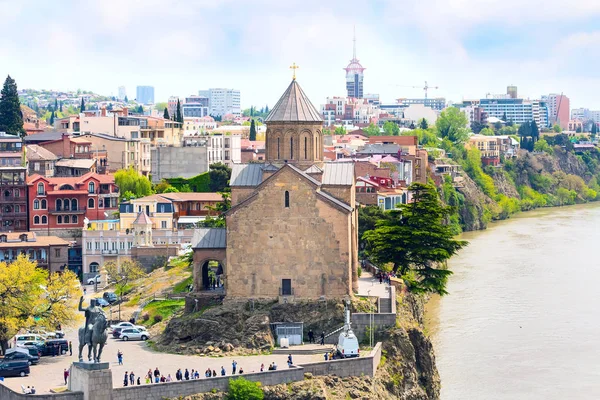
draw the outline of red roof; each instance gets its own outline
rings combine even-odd
[[[28,177],[27,182],[28,184],[32,184],[39,179],[43,179],[51,185],[56,185],[59,187],[65,184],[68,184],[74,186],[86,183],[89,180],[94,180],[100,183],[105,184],[114,184],[114,176],[111,174],[99,174],[92,172],[86,174],[79,177],[44,177],[38,174],[35,174]]]

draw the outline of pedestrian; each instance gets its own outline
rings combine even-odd
[[[182,369],[178,369],[176,372],[176,379],[177,381],[181,381],[182,379],[182,375],[183,377],[181,370]]]
[[[189,380],[190,378],[190,374],[187,368],[186,367],[184,375],[185,379],[185,380]]]
[[[124,387],[127,387],[128,385],[129,378],[128,373],[126,370],[125,372],[123,384]]]
[[[145,381],[146,384],[151,384],[152,381],[151,376],[146,376]]]
[[[260,372],[263,372],[264,370],[264,363],[261,363],[260,370]]]
[[[166,379],[167,382],[172,382],[172,378],[170,374],[169,373]]]
[[[328,361],[329,354],[327,351],[324,355],[325,362],[326,361]]]
[[[379,283],[382,284],[383,282],[383,277],[381,273],[378,273],[378,275]]]
[[[232,375],[235,375],[237,366],[237,362],[234,360],[233,359],[232,366]]]
[[[212,372],[212,377],[216,377],[217,375],[216,371],[214,369]]]
[[[36,390],[34,386],[32,386],[31,389],[30,393],[33,394],[37,393],[36,392]]]
[[[64,372],[64,384],[67,385],[67,381],[69,376],[69,372],[65,367]]]
[[[68,346],[70,354],[71,357],[72,355],[72,343],[73,342],[69,341]]]
[[[291,353],[290,355],[289,353],[287,360],[288,367],[291,368],[293,364],[292,357]]]
[[[312,329],[309,329],[308,333],[309,343],[314,343],[314,331],[313,333]]]
[[[199,372],[197,369],[194,374],[194,379],[199,379],[200,375],[199,376]]]
[[[141,379],[138,375],[137,380],[137,384],[138,386],[141,385]]]
[[[226,372],[223,366],[221,368],[221,376],[225,376],[226,374]]]
[[[322,345],[326,344],[324,342],[325,338],[325,334],[326,333],[322,332],[320,337],[321,341],[320,345],[321,344]]]
[[[160,379],[160,383],[165,383],[166,381],[166,377],[165,379],[164,375],[161,375]]]
[[[120,348],[117,353],[118,365],[123,365],[123,354],[120,350]]]
[[[277,365],[275,361],[273,363],[273,370],[277,370]]]
[[[273,363],[271,363],[268,368],[269,372],[270,371],[274,370],[273,365]]]
[[[211,378],[212,374],[210,368],[208,368],[205,372],[205,377],[209,378],[210,376]]]
[[[87,290],[84,286],[83,290],[84,296],[86,295],[87,291]]]
[[[134,372],[131,372],[130,375],[130,385],[133,386],[134,386],[135,382],[135,376]]]
[[[243,374],[243,367],[240,367],[239,374]]]
[[[146,383],[150,383],[152,380],[152,371],[153,370],[149,369],[147,375],[146,374],[147,381],[149,380],[151,381]]]
[[[159,383],[161,374],[157,366],[154,371],[154,377],[155,383]]]
[[[53,346],[53,357],[57,356],[59,352],[58,351],[58,347],[57,343],[54,343]]]

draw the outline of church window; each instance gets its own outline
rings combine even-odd
[[[277,138],[277,159],[280,159],[280,138]]]
[[[293,145],[293,138],[290,138],[290,159],[293,159],[294,155],[293,157],[294,150]]]
[[[284,204],[286,208],[289,208],[289,191],[285,191],[284,200]]]
[[[306,136],[304,139],[304,158],[305,160],[308,159],[307,154],[307,140],[308,140]]]

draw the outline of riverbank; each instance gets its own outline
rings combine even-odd
[[[600,351],[596,336],[600,326],[591,316],[595,314],[595,306],[600,300],[594,283],[600,276],[600,269],[588,250],[595,248],[600,220],[600,204],[593,203],[559,208],[546,208],[519,214],[509,220],[491,224],[488,230],[464,233],[462,237],[472,243],[448,263],[454,274],[448,282],[449,295],[442,298],[432,297],[426,308],[425,326],[436,352],[436,359],[442,383],[441,398],[445,400],[462,399],[467,392],[471,398],[518,399],[544,398],[549,399],[584,399],[600,397],[600,372],[597,368],[597,355]]]

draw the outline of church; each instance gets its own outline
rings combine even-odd
[[[264,163],[233,164],[230,182],[232,208],[226,213],[226,228],[199,229],[193,239],[196,290],[200,290],[208,274],[206,261],[211,255],[219,260],[223,267],[225,296],[229,298],[278,298],[282,300],[332,298],[341,298],[351,295],[358,285],[358,216],[355,192],[354,162],[323,162],[323,122],[320,115],[294,78],[266,119],[266,159]]]

